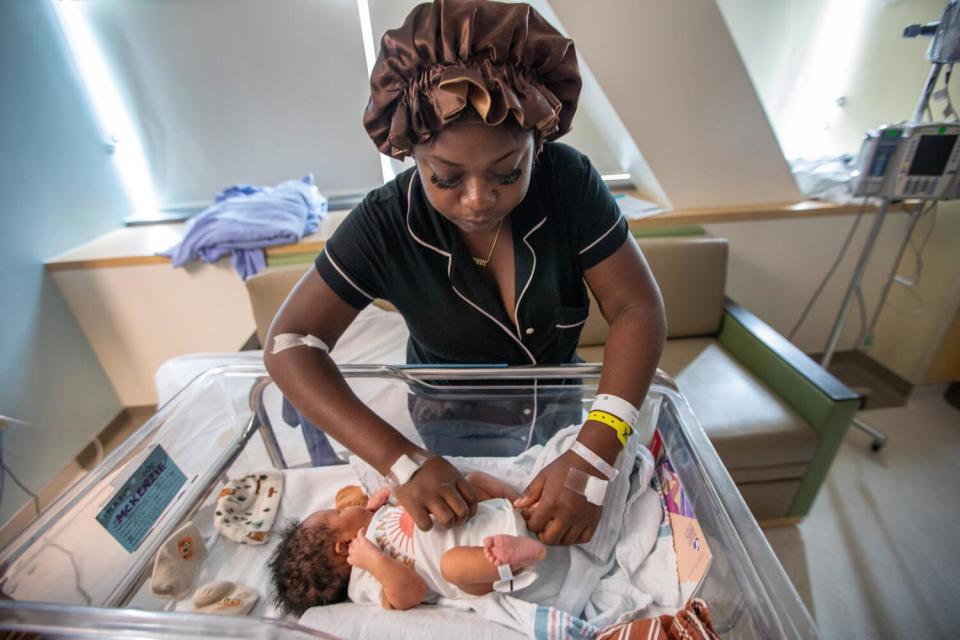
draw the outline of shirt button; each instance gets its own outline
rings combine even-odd
[[[531,410],[530,408],[527,408],[523,409],[523,414],[525,415],[529,415],[531,414]]]
[[[528,335],[533,335],[535,331],[534,328],[530,327],[529,327],[525,330],[525,334]]]

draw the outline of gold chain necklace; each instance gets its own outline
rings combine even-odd
[[[489,262],[492,256],[500,236],[503,224],[505,218],[502,218],[498,226],[497,232],[490,250],[486,258],[480,258],[471,256],[472,260],[480,267],[485,268]]]

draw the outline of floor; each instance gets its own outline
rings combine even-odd
[[[863,353],[855,350],[838,352],[834,355],[828,370],[849,387],[863,396],[866,409],[874,409],[904,406],[910,394],[911,385]],[[820,355],[813,356],[818,363],[821,359]]]
[[[766,530],[767,537],[821,629],[824,638],[904,638],[921,639],[960,638],[960,552],[957,548],[960,537],[960,412],[943,400],[945,385],[916,388],[906,407],[866,410],[858,416],[887,433],[891,440],[879,453],[871,452],[867,435],[851,430],[808,517],[797,526]]]

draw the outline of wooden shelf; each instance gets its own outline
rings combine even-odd
[[[47,271],[60,271],[134,266],[169,263],[169,259],[155,254],[170,248],[181,240],[186,232],[186,223],[175,223],[120,228],[49,260],[46,264]],[[638,220],[629,220],[631,229],[640,229],[750,221],[823,217],[855,214],[860,209],[859,205],[839,205],[816,201],[677,210]],[[303,253],[319,253],[322,249],[325,239],[330,237],[347,212],[335,210],[327,215],[316,233],[306,236],[297,243],[267,248],[267,257],[285,256]],[[871,213],[876,209],[868,207],[866,212]]]

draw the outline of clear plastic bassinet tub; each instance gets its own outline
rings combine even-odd
[[[254,615],[236,618],[164,611],[163,601],[152,597],[147,583],[157,549],[180,525],[213,502],[224,479],[263,469],[308,466],[309,460],[301,433],[282,423],[279,394],[263,367],[225,366],[203,373],[166,404],[137,432],[38,517],[0,553],[0,630],[30,632],[57,638],[327,638],[333,636],[284,620]],[[590,365],[545,368],[411,367],[342,364],[341,369],[352,390],[379,415],[412,438],[445,453],[480,455],[515,455],[540,438],[530,416],[543,416],[553,410],[566,419],[572,406],[582,420],[595,394],[600,368]],[[659,372],[647,400],[657,404],[656,425],[667,457],[678,476],[714,558],[696,593],[710,604],[714,623],[723,638],[819,638],[815,625],[684,398],[668,377]],[[139,520],[126,522],[123,529],[110,531],[104,524],[106,511],[120,504],[135,483],[155,485],[147,493],[152,503],[140,506]],[[449,420],[450,407],[479,407],[466,422]],[[169,462],[180,474],[172,474],[162,465]],[[333,451],[344,456],[343,447],[333,442]]]

